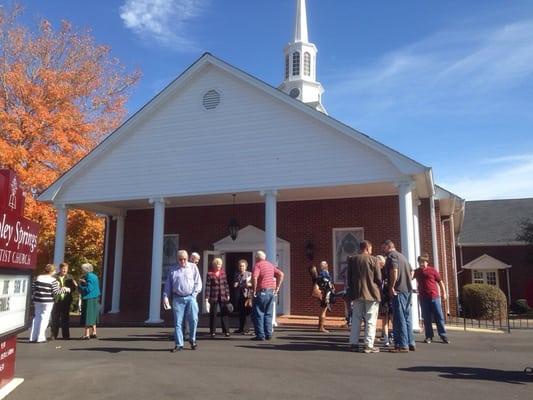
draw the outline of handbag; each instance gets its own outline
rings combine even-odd
[[[318,284],[314,284],[312,290],[311,296],[320,300],[322,300],[322,292],[319,287]]]

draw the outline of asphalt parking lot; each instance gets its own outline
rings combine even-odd
[[[50,399],[223,399],[400,399],[532,399],[533,377],[522,373],[524,367],[533,365],[533,331],[515,331],[511,334],[453,332],[450,336],[452,344],[433,343],[429,345],[419,342],[416,352],[407,354],[380,353],[375,355],[348,352],[346,330],[323,334],[300,328],[281,328],[276,331],[275,339],[269,342],[252,342],[248,337],[235,335],[230,338],[208,339],[206,330],[201,329],[198,351],[187,350],[173,354],[168,351],[174,345],[167,339],[171,330],[164,328],[101,328],[97,340],[56,341],[43,344],[28,344],[24,333],[19,336],[16,375],[26,381],[8,396],[7,400]],[[72,336],[81,336],[81,330],[73,329]]]

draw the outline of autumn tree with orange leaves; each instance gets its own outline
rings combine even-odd
[[[0,168],[11,168],[18,174],[27,193],[26,216],[41,224],[39,251],[39,265],[46,263],[52,259],[55,231],[55,211],[52,207],[35,202],[36,196],[85,155],[108,134],[119,125],[125,116],[128,91],[140,77],[139,72],[128,73],[118,60],[111,57],[109,47],[95,44],[89,31],[77,32],[67,21],[55,30],[49,21],[43,20],[32,30],[18,22],[23,9],[18,6],[11,10],[0,9]],[[65,259],[76,264],[83,259],[100,265],[103,245],[103,220],[90,213],[82,211],[70,211]]]

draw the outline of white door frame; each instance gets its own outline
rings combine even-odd
[[[265,244],[264,240],[265,232],[254,226],[250,225],[240,230],[236,241],[231,240],[229,236],[213,244],[216,252],[223,254],[224,253],[255,252],[264,248]],[[284,273],[284,279],[278,300],[277,314],[282,314],[289,315],[291,308],[291,291],[290,256],[290,243],[277,237],[277,254],[279,261],[278,263],[280,268]]]

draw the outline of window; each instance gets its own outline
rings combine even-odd
[[[499,286],[498,277],[498,271],[486,271],[474,270],[472,271],[473,283],[478,284],[486,284],[494,286]]]
[[[290,68],[290,58],[288,54],[287,54],[285,58],[285,79],[287,79],[289,78]]]
[[[293,56],[292,75],[295,76],[300,75],[300,54],[299,52],[295,52],[294,51]]]
[[[307,51],[304,55],[304,75],[309,76],[311,75],[311,54],[308,52]]]
[[[163,284],[165,282],[169,271],[172,267],[172,266],[177,264],[177,253],[179,249],[179,234],[164,234],[163,249],[162,277]]]

